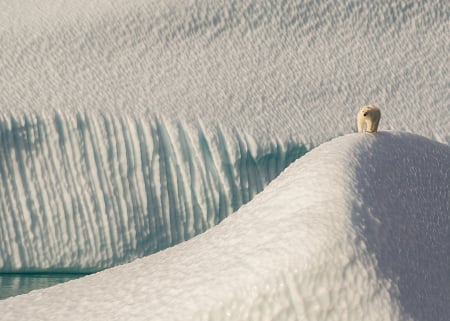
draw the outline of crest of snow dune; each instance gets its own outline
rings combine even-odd
[[[445,320],[450,313],[448,302],[450,276],[448,272],[450,244],[449,192],[450,168],[450,147],[410,134],[382,132],[375,135],[350,135],[338,138],[315,149],[293,164],[254,199],[220,224],[202,235],[157,254],[81,279],[0,302],[4,320],[54,319],[77,320],[81,319],[110,320],[114,318],[132,320],[350,320]]]

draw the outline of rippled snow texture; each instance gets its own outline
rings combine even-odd
[[[194,238],[157,254],[74,281],[0,302],[4,320],[27,320],[31,318],[75,320],[84,319],[107,320],[113,319],[142,320],[362,320],[446,320],[450,311],[448,304],[450,277],[448,273],[450,242],[448,231],[450,224],[449,211],[450,147],[410,134],[382,132],[374,135],[349,135],[321,145],[293,164],[250,202],[217,226]]]
[[[355,129],[354,115],[360,105],[375,104],[383,109],[382,128],[411,131],[446,143],[450,142],[448,127],[450,115],[441,111],[448,110],[449,45],[450,11],[447,1],[361,1],[332,2],[321,0],[277,1],[273,0],[207,1],[71,1],[63,0],[19,3],[3,0],[0,4],[0,110],[21,115],[25,112],[50,113],[57,110],[74,114],[81,111],[117,112],[141,116],[149,112],[195,124],[199,118],[204,121],[206,129],[215,128],[215,124],[244,130],[258,141],[270,140],[274,135],[283,139],[293,136],[297,142],[318,144]]]

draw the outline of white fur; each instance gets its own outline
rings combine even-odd
[[[381,116],[381,112],[378,107],[371,105],[361,107],[357,115],[357,121],[358,133],[366,132],[373,133],[377,132],[379,123]]]

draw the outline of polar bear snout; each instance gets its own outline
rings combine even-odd
[[[357,115],[357,125],[359,133],[365,132],[372,133],[376,133],[378,129],[379,122],[381,117],[381,113],[379,108],[375,106],[371,105],[367,105],[360,108],[360,109]]]

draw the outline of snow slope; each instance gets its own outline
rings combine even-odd
[[[1,301],[2,320],[81,320],[348,320],[447,320],[450,310],[448,303],[450,296],[450,256],[449,212],[450,150],[447,146],[413,134],[394,132],[381,132],[377,134],[350,134],[321,145],[293,164],[250,202],[220,224],[195,238],[154,255],[77,280]]]

